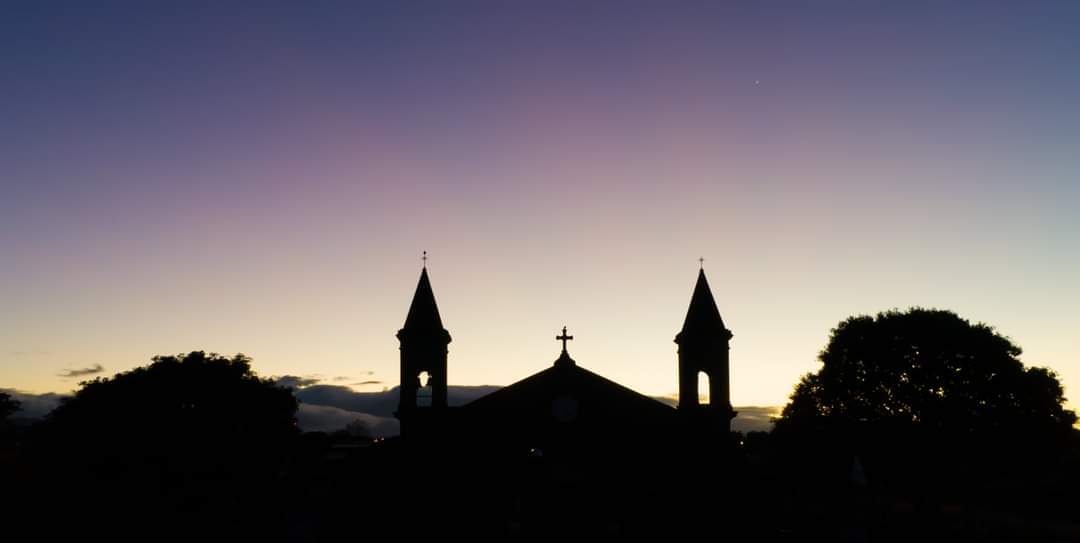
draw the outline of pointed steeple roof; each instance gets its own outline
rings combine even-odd
[[[700,270],[683,326],[678,336],[706,334],[727,334],[730,338],[730,333],[725,327],[704,273],[704,269]]]
[[[443,326],[425,265],[422,271],[417,287],[402,330],[442,331]]]

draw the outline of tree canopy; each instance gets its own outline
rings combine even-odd
[[[290,390],[252,372],[249,358],[241,354],[230,357],[196,351],[185,354],[154,357],[149,365],[80,383],[80,389],[29,432],[23,457],[36,478],[28,479],[22,490],[31,496],[27,503],[49,503],[50,515],[80,530],[107,520],[108,539],[142,538],[166,529],[182,532],[187,539],[213,534],[227,539],[267,539],[277,525],[263,520],[285,514],[290,488],[282,476],[291,458],[296,427],[297,401]]]
[[[111,378],[98,378],[82,383],[79,390],[50,414],[47,421],[51,434],[64,438],[81,438],[85,443],[106,444],[112,443],[131,448],[132,441],[138,443],[137,449],[156,448],[166,450],[178,445],[186,447],[203,444],[223,449],[236,446],[254,446],[296,433],[297,401],[290,391],[254,374],[250,366],[251,359],[239,353],[231,358],[195,350],[187,354],[154,357],[150,365],[117,374]]]
[[[1076,422],[1075,412],[1065,409],[1064,390],[1053,371],[1039,367],[1025,367],[1018,358],[1022,349],[984,324],[972,324],[951,311],[915,308],[881,313],[876,316],[851,316],[832,330],[829,342],[819,357],[823,367],[801,379],[777,422],[777,429],[809,427],[825,422],[904,424],[947,431],[1066,429]]]

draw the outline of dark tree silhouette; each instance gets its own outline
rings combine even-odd
[[[196,351],[187,354],[154,357],[151,364],[105,378],[83,382],[74,396],[60,404],[31,435],[27,453],[28,471],[38,475],[26,484],[26,491],[37,499],[49,501],[51,514],[70,520],[80,531],[117,511],[126,511],[123,522],[109,523],[108,533],[137,534],[163,526],[195,533],[208,530],[247,530],[252,539],[271,528],[258,526],[259,513],[274,516],[286,509],[287,491],[281,475],[288,465],[293,437],[298,434],[295,417],[297,402],[291,391],[253,373],[249,358],[240,354],[230,357]]]
[[[910,504],[917,513],[882,512],[887,522],[878,529],[901,540],[914,539],[913,534],[944,533],[955,528],[941,515],[942,508],[961,506],[966,510],[1005,511],[1024,516],[1061,509],[1057,503],[1072,503],[1049,497],[1068,494],[1068,444],[1073,437],[1076,414],[1064,407],[1064,391],[1053,372],[1045,368],[1026,367],[1019,361],[1020,348],[985,324],[973,324],[949,311],[916,308],[845,319],[836,327],[820,356],[821,368],[801,378],[770,435],[769,446],[792,489],[793,502],[804,504],[808,510],[845,512],[835,522],[869,522],[867,503]],[[813,523],[813,513],[801,522]]]
[[[910,425],[952,432],[972,432],[1009,429],[1041,430],[1068,429],[1076,420],[1075,413],[1064,408],[1064,390],[1052,370],[1025,366],[1017,359],[1022,349],[984,324],[972,324],[949,311],[915,308],[905,312],[891,311],[871,316],[854,316],[840,323],[832,332],[829,343],[820,354],[821,369],[802,378],[777,422],[778,428],[807,427],[826,421],[853,423],[879,423]]]
[[[8,393],[0,392],[0,445],[5,445],[13,440],[15,433],[15,429],[8,417],[19,410],[21,406],[20,402],[14,399]],[[0,477],[4,474],[0,470]]]
[[[133,441],[139,444],[136,449],[162,448],[166,453],[176,447],[211,446],[219,450],[231,447],[248,448],[279,440],[295,434],[297,401],[289,389],[277,386],[272,380],[258,378],[250,368],[250,358],[240,354],[229,358],[196,350],[187,354],[155,357],[150,365],[117,374],[111,378],[97,378],[81,383],[81,388],[47,417],[48,434],[63,438],[90,439],[101,448],[117,444],[130,449]]]
[[[4,421],[8,417],[19,409],[21,405],[18,401],[12,398],[9,394],[0,391],[0,421]]]

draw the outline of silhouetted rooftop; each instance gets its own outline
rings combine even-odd
[[[504,416],[519,416],[527,414],[541,418],[565,416],[563,413],[552,413],[553,406],[572,408],[571,418],[593,422],[617,420],[632,421],[651,421],[672,416],[675,409],[661,402],[630,389],[583,368],[574,363],[565,350],[553,366],[465,405],[464,409],[472,414],[485,411]],[[571,402],[572,406],[561,406],[560,402]]]
[[[443,326],[425,266],[422,272],[402,330],[435,331],[443,331]]]
[[[730,334],[725,327],[704,273],[703,268],[699,273],[683,326],[679,336],[687,334],[695,335],[702,334]]]

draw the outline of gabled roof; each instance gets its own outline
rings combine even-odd
[[[643,423],[675,415],[675,410],[668,405],[625,387],[572,363],[558,363],[553,366],[465,405],[462,409],[467,413],[483,416],[485,413],[497,417],[548,419],[558,418],[559,401],[573,402],[573,419],[588,423],[599,423],[620,421],[627,423]]]

